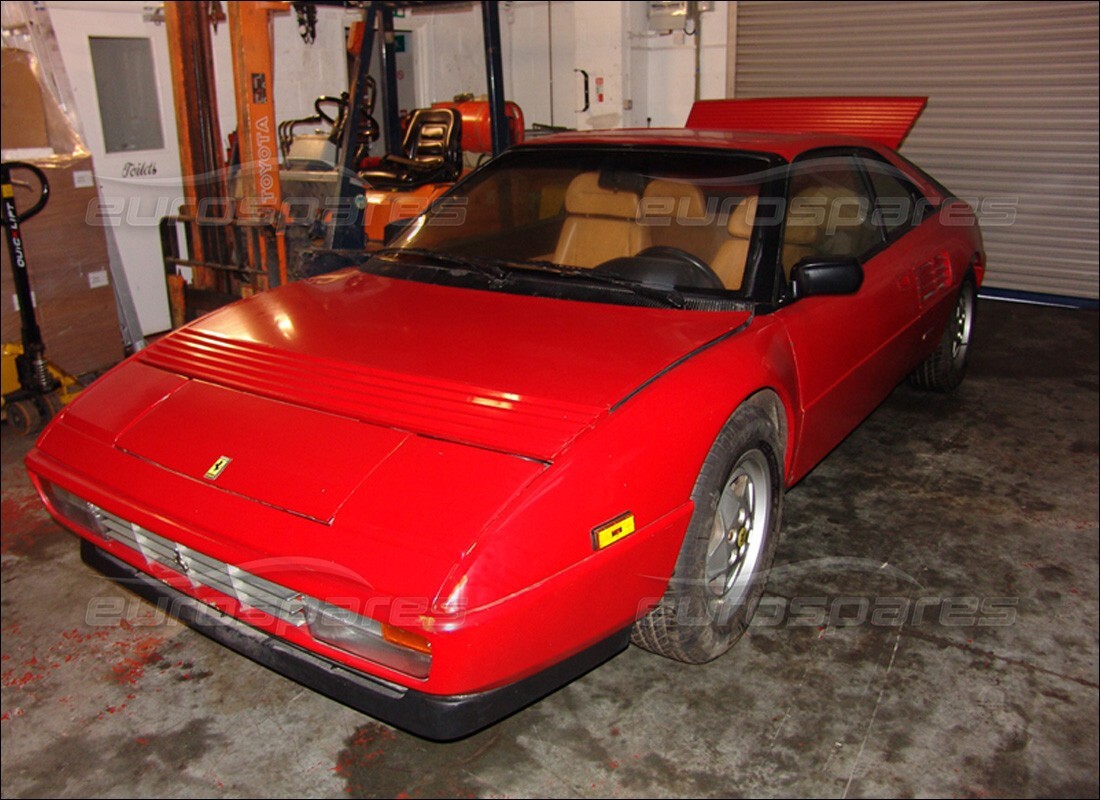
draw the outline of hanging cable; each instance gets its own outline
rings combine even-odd
[[[302,39],[306,44],[311,45],[315,42],[316,36],[316,29],[317,13],[315,5],[312,3],[301,2],[293,4],[297,16],[298,30]]]

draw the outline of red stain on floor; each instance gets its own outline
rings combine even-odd
[[[123,653],[123,658],[112,666],[112,672],[116,682],[126,685],[135,685],[144,674],[146,666],[162,659],[156,649],[163,643],[164,639],[158,636],[147,636],[139,639],[115,641],[115,648]]]
[[[369,765],[385,754],[385,747],[397,739],[395,732],[387,728],[375,725],[362,727],[357,730],[348,748],[341,752],[334,768],[336,773],[346,777],[354,770]]]
[[[27,555],[32,548],[44,538],[54,538],[65,533],[61,527],[53,523],[41,502],[32,490],[10,491],[5,489],[3,497],[0,501],[0,554],[21,556]]]
[[[29,671],[17,675],[14,670],[6,670],[2,676],[2,685],[6,688],[22,688],[42,678],[42,674]]]
[[[0,683],[4,688],[22,691],[32,700],[38,700],[40,691],[49,687],[51,672],[78,669],[92,681],[98,674],[108,686],[137,686],[149,665],[161,660],[158,650],[166,641],[165,637],[157,635],[136,635],[129,625],[104,626],[90,629],[73,629],[60,632],[58,639],[44,648],[42,640],[27,633],[17,623],[0,628],[10,652],[3,654]],[[105,711],[98,716],[118,713],[126,708],[127,702],[137,696],[130,692],[121,698],[104,688]],[[60,697],[52,701],[62,706],[72,705],[72,697]],[[6,713],[0,722],[9,720],[20,714]]]

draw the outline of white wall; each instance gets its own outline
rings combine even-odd
[[[626,0],[521,0],[501,3],[502,56],[506,99],[519,103],[529,126],[534,122],[580,128],[683,126],[694,99],[695,37],[682,34],[660,35],[647,31],[646,3]],[[467,9],[431,11],[415,10],[395,22],[397,28],[416,30],[418,103],[423,105],[468,91],[480,96],[487,91],[480,8],[475,4]],[[703,12],[701,23],[701,98],[725,97],[727,25],[730,3],[719,1],[712,12]],[[577,69],[589,72],[591,109],[583,113],[583,83]],[[603,100],[598,97],[596,79],[603,78]]]
[[[544,0],[528,0],[502,4],[501,25],[506,99],[516,102],[523,110],[528,127],[534,123],[573,126],[576,101],[574,66],[574,4],[570,2],[548,2]]]
[[[522,1],[500,5],[501,50],[505,99],[519,104],[529,125],[536,123],[573,126],[574,122],[575,93],[573,68],[574,2]],[[487,94],[485,52],[480,7],[476,3],[467,9],[409,10],[406,17],[395,19],[395,29],[413,30],[417,79],[417,105],[424,106],[439,101],[451,100],[456,95],[466,93],[482,96]]]
[[[640,74],[636,66],[634,77],[635,124],[644,127],[648,116],[653,127],[683,127],[694,100],[696,37],[679,32],[671,34],[653,34],[646,31],[644,5],[642,9],[640,24],[632,28],[631,43],[631,62],[645,64],[645,74]],[[725,97],[727,32],[729,3],[716,2],[714,11],[702,13],[700,23],[701,48],[700,99],[712,99]]]
[[[414,31],[417,96],[416,101],[419,107],[427,106],[435,102],[452,100],[455,95],[466,93],[484,95],[487,91],[485,72],[485,54],[480,8],[476,6],[469,8],[446,8],[427,13],[415,10],[407,11],[405,18],[395,18],[394,29]]]
[[[682,126],[693,102],[695,38],[681,34],[657,35],[646,31],[646,3],[626,0],[519,0],[500,4],[506,99],[519,103],[528,121],[585,128],[628,126]],[[466,92],[486,94],[484,48],[480,10],[476,3],[468,8],[408,12],[394,21],[396,29],[415,31],[416,104],[422,106]],[[322,94],[336,95],[347,89],[344,27],[360,17],[357,11],[319,7],[316,40],[311,46],[301,42],[294,12],[274,15],[276,117],[280,120],[312,115],[314,98]],[[718,0],[714,11],[702,14],[702,98],[724,97],[725,86],[728,3]],[[220,122],[224,136],[236,128],[228,28],[224,23],[213,36]],[[145,0],[81,3],[79,7],[116,10],[120,7],[146,8]],[[583,103],[580,78],[574,69],[589,71],[592,108],[586,113],[576,113]],[[604,78],[604,100],[597,102],[595,78]],[[55,1],[58,6],[78,5]]]
[[[646,31],[646,3],[627,0],[519,0],[501,4],[502,55],[506,99],[519,103],[528,122],[579,127],[682,126],[693,102],[695,37],[680,34],[658,35]],[[394,19],[397,30],[414,30],[416,103],[419,107],[469,91],[479,96],[487,93],[481,11],[476,4],[466,8],[406,12],[406,17]],[[322,94],[338,95],[347,89],[344,27],[360,17],[357,11],[319,7],[316,40],[311,46],[301,41],[294,12],[273,16],[276,118],[282,120],[312,115],[314,98]],[[701,97],[724,97],[725,86],[728,3],[720,1],[701,17],[702,48]],[[213,34],[220,125],[224,137],[236,128],[231,58],[226,23]],[[587,113],[578,113],[584,99],[577,68],[589,71],[591,107]],[[83,6],[148,6],[144,0],[118,1]],[[597,101],[595,78],[604,78],[604,100]]]
[[[623,105],[628,91],[626,61],[628,54],[626,46],[628,5],[624,3],[601,0],[597,2],[580,2],[575,4],[575,50],[574,59],[576,68],[586,70],[590,79],[590,109],[576,114],[575,126],[579,129],[623,127]],[[598,91],[600,78],[603,82],[603,97],[601,101]],[[577,96],[583,103],[583,92]]]

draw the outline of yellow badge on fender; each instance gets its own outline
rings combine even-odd
[[[217,479],[233,459],[226,456],[220,456],[205,473],[204,478],[212,481]]]
[[[633,513],[627,512],[611,520],[598,526],[592,530],[592,540],[594,549],[599,550],[604,548],[635,532],[635,521]]]

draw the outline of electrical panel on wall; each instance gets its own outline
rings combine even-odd
[[[697,9],[697,13],[712,11],[714,7],[713,0],[694,3],[682,0],[651,0],[647,5],[648,30],[654,32],[682,31],[686,29],[692,16],[690,7],[694,5]]]

